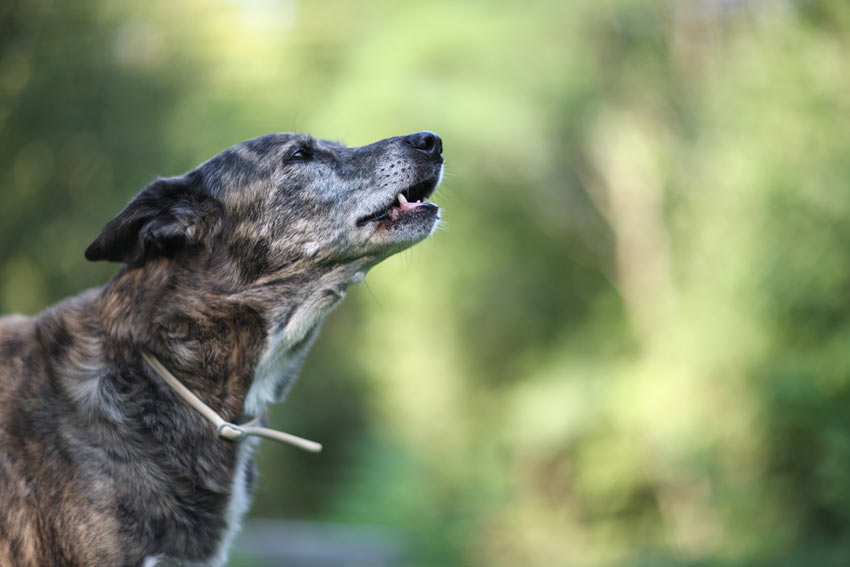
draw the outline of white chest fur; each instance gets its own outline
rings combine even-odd
[[[344,298],[344,291],[334,291],[326,290],[316,294],[296,309],[283,328],[269,335],[264,350],[256,367],[252,384],[247,395],[244,408],[247,415],[263,415],[267,404],[285,396],[293,382],[324,318]]]
[[[218,550],[210,564],[216,566],[225,565],[232,543],[239,531],[242,520],[249,509],[251,497],[248,491],[246,475],[258,443],[259,439],[250,437],[240,442],[237,455],[236,471],[234,475],[230,499],[228,503],[226,514],[226,529],[219,543]]]

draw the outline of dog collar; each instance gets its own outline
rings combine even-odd
[[[253,424],[260,422],[258,417],[240,425],[234,424],[226,421],[217,413],[202,401],[184,385],[154,356],[142,350],[141,354],[144,359],[159,376],[183,399],[216,427],[218,436],[229,441],[236,442],[240,441],[247,436],[256,436],[292,445],[310,452],[321,452],[322,444],[293,435],[264,427],[257,427]]]

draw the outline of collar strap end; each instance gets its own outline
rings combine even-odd
[[[228,422],[224,422],[219,425],[217,429],[217,433],[219,437],[232,441],[241,441],[246,434],[245,430],[237,425]]]

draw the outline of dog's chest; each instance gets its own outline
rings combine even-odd
[[[226,527],[219,544],[218,550],[210,565],[225,565],[230,548],[241,526],[242,521],[249,508],[254,484],[248,480],[252,476],[253,458],[259,439],[255,438],[247,438],[241,442],[238,450],[236,468],[231,489],[231,493],[226,510]]]
[[[151,555],[144,558],[142,567],[198,567],[202,565],[206,567],[222,567],[226,565],[230,549],[241,527],[242,521],[250,506],[251,498],[254,487],[254,468],[253,458],[259,442],[259,438],[249,437],[240,442],[237,452],[236,460],[230,494],[224,510],[224,528],[220,535],[214,552],[205,560],[200,563],[192,561],[188,561],[164,555]]]

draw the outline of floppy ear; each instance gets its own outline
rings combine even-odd
[[[199,244],[217,228],[223,213],[223,206],[216,199],[190,186],[184,177],[157,179],[138,194],[120,213],[107,223],[100,234],[85,251],[85,257],[91,261],[105,260],[135,264],[154,256],[172,256],[181,248]]]

